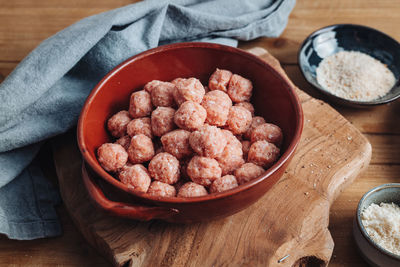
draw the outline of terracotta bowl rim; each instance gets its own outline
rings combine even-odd
[[[285,80],[282,75],[266,62],[254,55],[245,51],[234,47],[212,43],[200,42],[187,42],[183,43],[177,43],[161,46],[148,50],[129,58],[110,71],[93,89],[86,100],[80,114],[78,123],[77,132],[78,145],[84,160],[93,171],[109,183],[118,188],[132,195],[149,200],[167,203],[184,203],[203,202],[230,197],[240,192],[245,191],[258,184],[269,177],[286,163],[292,156],[299,142],[303,128],[303,113],[301,104],[295,92],[295,87]],[[175,197],[160,197],[152,196],[146,193],[137,192],[129,188],[104,170],[97,161],[97,160],[90,155],[84,138],[84,123],[87,116],[88,110],[94,99],[111,77],[118,74],[122,69],[138,60],[148,56],[166,51],[181,49],[183,48],[203,48],[223,51],[238,54],[241,56],[246,57],[267,69],[285,84],[291,98],[291,101],[294,105],[297,126],[293,137],[288,147],[281,157],[261,176],[233,189],[218,193],[214,193],[204,196],[191,198]]]

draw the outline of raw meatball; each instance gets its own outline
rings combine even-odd
[[[143,117],[145,118],[140,118],[132,120],[127,126],[127,132],[129,136],[133,137],[134,135],[143,134],[149,137],[150,138],[154,137],[153,136],[151,128],[151,121],[149,117]]]
[[[143,90],[132,93],[132,94],[130,98],[129,111],[130,116],[133,118],[138,118],[142,117],[147,116],[151,113],[152,109],[151,97],[149,93]]]
[[[205,92],[206,95],[209,91],[210,93],[210,90],[208,86],[204,86]]]
[[[115,141],[117,142],[114,143],[121,145],[127,152],[128,150],[130,145],[131,137],[128,135],[126,135],[122,137]]]
[[[148,82],[144,87],[143,89],[149,93],[151,94],[152,90],[157,86],[160,84],[165,83],[163,82],[158,80],[155,80]]]
[[[169,184],[173,184],[177,182],[179,178],[180,173],[180,169],[179,162],[174,156],[165,152],[163,152],[156,155],[150,162],[148,167],[151,177],[158,181],[163,182]]]
[[[185,130],[178,129],[165,134],[161,137],[161,140],[164,150],[179,159],[192,155],[193,152],[190,146],[189,141],[190,132]]]
[[[275,145],[264,140],[261,140],[256,142],[252,144],[248,153],[248,161],[256,164],[261,166],[265,168],[269,167],[279,158],[280,150],[280,149],[275,146]]]
[[[175,124],[174,123],[174,117],[175,111],[173,108],[167,107],[159,107],[153,111],[151,115],[151,123],[152,131],[155,136],[161,136],[168,132],[169,132],[176,128]]]
[[[130,188],[137,191],[146,193],[151,183],[151,179],[149,174],[147,170],[142,164],[138,164],[132,165],[128,164],[130,165],[125,165],[122,169],[119,174],[119,178],[121,182],[125,184]]]
[[[154,146],[151,139],[143,134],[139,134],[132,137],[130,145],[128,149],[128,153],[130,162],[133,163],[142,163],[151,160],[155,153],[154,148]]]
[[[245,163],[239,168],[235,171],[235,176],[237,180],[237,181],[240,185],[253,179],[258,177],[259,176],[264,173],[264,169],[261,167],[255,164],[251,163]]]
[[[173,106],[175,103],[173,93],[175,89],[175,85],[169,82],[159,82],[151,91],[151,99],[154,106],[158,106],[169,107]]]
[[[267,142],[272,143],[279,147],[282,143],[283,135],[282,130],[277,126],[273,124],[269,123],[265,123],[258,126],[254,129],[253,130],[251,134],[251,142],[253,143],[257,141],[264,140],[269,141]]]
[[[167,197],[172,197],[176,196],[176,190],[174,186],[161,182],[157,181],[153,181],[150,186],[147,192],[149,194],[154,196]]]
[[[187,168],[187,172],[192,181],[198,184],[205,186],[210,186],[213,181],[221,176],[221,169],[218,163],[215,159],[208,158],[206,157],[194,156],[190,161]]]
[[[184,102],[189,100],[194,102],[201,103],[202,100],[205,93],[205,90],[203,86],[199,80],[195,78],[184,79],[180,78],[181,79],[176,79],[172,82],[176,85],[174,92],[174,98],[177,104],[180,105]]]
[[[126,135],[127,126],[131,119],[128,111],[123,110],[115,114],[108,120],[107,127],[112,136],[116,137],[118,138],[123,136]]]
[[[254,118],[253,116],[251,123],[249,127],[244,134],[243,137],[249,140],[251,139],[251,134],[252,130],[256,128],[258,126],[264,123],[266,123],[265,122],[264,118],[259,116],[255,116]]]
[[[249,110],[252,116],[254,116],[255,110],[253,105],[249,102],[241,102],[234,105],[237,106],[243,107],[248,110]]]
[[[247,159],[248,154],[251,144],[251,142],[247,140],[244,140],[241,142],[242,144],[243,158],[246,159]]]
[[[99,147],[97,151],[98,159],[98,160],[100,164],[106,171],[115,172],[120,168],[124,166],[126,163],[128,159],[128,154],[122,146],[118,144],[106,143]]]
[[[191,101],[185,101],[179,108],[176,112],[174,116],[174,121],[176,125],[183,129],[191,131],[199,128],[204,125],[204,122],[207,116],[207,113],[205,109],[199,104],[195,102]]]
[[[250,126],[252,121],[252,117],[250,111],[249,111],[243,107],[234,106],[230,108],[229,113],[228,119],[226,123],[229,130],[231,130],[233,134],[241,134],[246,132],[246,131]]]
[[[228,142],[223,151],[216,159],[217,160],[222,171],[222,175],[225,175],[231,173],[243,164],[245,163],[243,157],[242,145],[241,144],[239,140],[238,140],[232,135],[236,140],[236,142]]]
[[[226,191],[233,188],[237,187],[238,185],[237,181],[235,176],[231,175],[226,175],[224,176],[219,178],[215,180],[214,181],[210,187],[210,192],[213,193]]]
[[[251,81],[239,75],[235,74],[233,74],[230,80],[228,88],[228,94],[232,100],[232,101],[237,102],[249,101],[252,95],[252,91],[253,87]]]
[[[221,126],[225,125],[228,118],[229,110],[232,106],[232,102],[228,95],[221,91],[217,90],[215,91],[211,91],[204,96],[203,100],[201,105],[206,109],[207,115],[206,122],[212,125]]]
[[[226,138],[227,140],[227,144],[231,144],[241,147],[241,143],[237,136],[234,135],[231,131],[227,130],[223,129],[225,130],[222,130],[222,132]]]
[[[189,182],[185,184],[180,188],[177,196],[180,197],[194,197],[203,196],[208,194],[207,191],[204,186],[197,184],[193,182]]]
[[[214,158],[221,154],[227,143],[227,139],[221,130],[215,126],[205,125],[199,129],[200,130],[195,131],[190,134],[189,141],[190,145],[195,152],[202,156]]]
[[[209,85],[210,90],[220,90],[224,92],[228,91],[227,90],[227,87],[233,73],[227,70],[221,70],[217,68],[216,70],[210,77],[208,87]]]

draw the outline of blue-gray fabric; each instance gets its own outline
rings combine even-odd
[[[137,3],[86,18],[57,33],[44,41],[24,59],[0,86],[0,232],[12,239],[32,239],[59,235],[62,231],[53,206],[60,202],[57,192],[43,176],[34,158],[40,147],[40,142],[68,130],[76,124],[81,108],[90,91],[103,76],[119,63],[138,53],[163,44],[186,41],[207,41],[236,46],[238,40],[249,40],[262,36],[274,37],[279,36],[287,24],[288,16],[295,4],[295,0],[168,0],[151,0]]]

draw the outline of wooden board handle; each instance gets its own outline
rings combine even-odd
[[[131,219],[143,221],[148,221],[154,219],[166,219],[176,215],[179,211],[175,209],[163,207],[154,207],[135,205],[119,202],[115,202],[108,199],[106,197],[99,186],[94,180],[88,173],[85,166],[85,162],[82,165],[83,180],[91,199],[95,199],[94,203],[111,214]]]

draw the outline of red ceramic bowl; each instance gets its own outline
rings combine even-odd
[[[91,198],[98,206],[114,215],[140,220],[161,219],[171,222],[195,222],[227,216],[237,212],[249,206],[261,197],[279,180],[293,155],[301,135],[303,123],[303,115],[301,106],[292,86],[271,66],[259,58],[242,50],[222,45],[206,43],[181,43],[168,45],[149,50],[133,57],[118,66],[103,78],[101,82],[93,89],[86,102],[81,113],[78,125],[78,143],[84,160],[83,169],[83,178]],[[96,150],[101,144],[112,141],[106,130],[106,121],[115,113],[123,109],[127,109],[130,95],[134,90],[141,90],[146,83],[154,79],[168,81],[178,77],[195,77],[201,80],[203,84],[207,84],[210,76],[216,68],[226,69],[250,79],[253,83],[254,89],[251,101],[255,107],[257,115],[263,116],[267,122],[275,123],[282,128],[284,135],[284,140],[280,159],[261,176],[236,188],[223,192],[195,198],[165,197],[157,197],[135,192],[131,190],[104,170],[99,164],[96,158]]]

